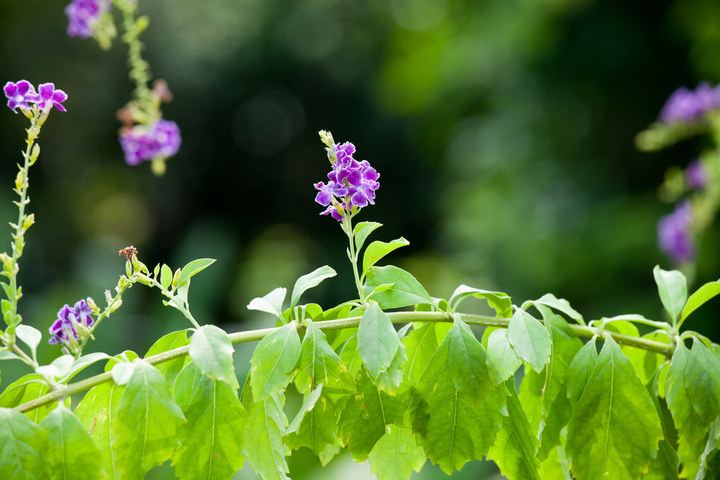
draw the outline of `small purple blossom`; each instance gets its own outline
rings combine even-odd
[[[379,174],[366,160],[358,161],[353,158],[355,147],[350,141],[342,144],[334,144],[328,149],[328,154],[333,163],[333,169],[328,174],[329,183],[320,182],[314,185],[318,192],[315,201],[323,206],[327,207],[320,215],[330,215],[337,220],[340,221],[355,208],[362,208],[370,204],[374,204],[375,192],[379,186]],[[338,211],[338,205],[343,211]]]
[[[29,103],[35,103],[38,101],[39,97],[34,88],[27,80],[21,80],[15,83],[13,82],[7,82],[3,89],[4,93],[8,100],[7,106],[15,113],[17,113],[17,108],[26,109],[30,109]]]
[[[67,31],[67,35],[83,38],[87,38],[91,37],[100,18],[107,12],[110,7],[110,0],[74,0],[64,9],[69,21]]]
[[[151,160],[157,157],[161,157],[165,158],[176,154],[180,147],[182,141],[178,125],[174,122],[161,119],[154,123],[148,126],[144,125],[139,125],[129,128],[122,129],[120,135],[120,142],[125,155],[126,162],[130,165],[136,165],[140,163],[144,160]]]
[[[65,112],[66,110],[62,104],[68,97],[64,90],[56,89],[54,83],[44,83],[39,85],[38,89],[39,91],[39,97],[38,106],[43,110],[48,110],[55,106],[59,111]]]
[[[658,223],[658,241],[660,249],[664,252],[674,261],[678,263],[694,259],[695,253],[695,249],[691,238],[692,208],[689,202],[683,202],[677,206],[672,213],[661,218]]]
[[[67,345],[71,344],[73,340],[77,339],[79,335],[77,330],[79,325],[88,328],[95,322],[91,316],[92,310],[84,299],[77,302],[72,308],[67,304],[58,311],[57,318],[49,329],[49,333],[53,336],[49,340],[49,344],[62,344]]]
[[[670,96],[661,110],[660,115],[660,119],[663,123],[668,124],[680,122],[689,122],[697,120],[703,116],[708,111],[720,107],[720,86],[712,87],[705,82],[699,84],[693,92],[684,87],[678,89]]]
[[[685,171],[685,179],[687,184],[691,189],[698,190],[705,188],[707,181],[707,174],[702,164],[698,158],[688,165]]]

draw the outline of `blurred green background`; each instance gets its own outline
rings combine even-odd
[[[720,81],[720,4],[712,0],[640,1],[608,0],[297,0],[140,0],[140,11],[151,18],[144,51],[155,77],[166,79],[176,99],[163,110],[182,129],[183,145],[163,178],[153,178],[148,165],[126,167],[118,142],[116,112],[130,97],[125,45],[117,41],[106,53],[93,41],[66,37],[65,0],[0,0],[0,81],[27,79],[36,84],[50,80],[69,94],[66,114],[54,112],[42,132],[40,160],[31,173],[31,207],[38,223],[29,231],[20,274],[25,296],[20,307],[26,322],[46,332],[62,305],[90,295],[100,303],[124,269],[116,251],[132,243],[151,269],[159,261],[177,267],[194,258],[213,257],[219,261],[192,281],[191,305],[197,318],[232,331],[269,326],[273,319],[246,311],[248,302],[278,286],[291,287],[297,277],[327,263],[340,273],[305,298],[329,307],[354,295],[342,232],[314,201],[313,183],[324,180],[329,167],[316,131],[330,129],[338,141],[354,141],[359,159],[368,159],[381,174],[376,206],[366,208],[358,219],[383,222],[375,238],[387,240],[403,235],[412,243],[388,260],[410,270],[434,296],[447,297],[459,283],[509,292],[516,304],[549,292],[566,299],[588,319],[631,313],[662,319],[651,271],[655,264],[672,267],[656,247],[656,220],[673,208],[658,201],[656,191],[668,166],[688,164],[706,140],[696,139],[652,155],[636,151],[633,136],[656,119],[664,100],[678,87]],[[188,326],[180,314],[163,309],[158,292],[136,286],[125,295],[125,305],[98,332],[94,349],[117,353],[127,348],[143,353],[161,334]],[[24,139],[25,118],[5,110],[0,117],[0,182],[0,219],[15,217],[11,188]],[[720,277],[719,234],[716,226],[703,240],[696,286]],[[336,478],[341,467],[346,478],[367,478],[368,472],[339,461],[323,473],[308,473],[313,464],[301,451],[291,462],[301,478]],[[698,311],[688,326],[718,340],[718,302]],[[459,479],[493,475],[477,461],[456,475]],[[246,372],[251,345],[237,348],[237,369]],[[40,353],[47,360],[59,352],[47,344]],[[20,374],[3,368],[3,384]],[[438,470],[428,467],[418,478],[431,478]]]

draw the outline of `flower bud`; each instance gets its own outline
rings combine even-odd
[[[114,312],[119,309],[122,304],[122,300],[118,298],[117,300],[110,305],[109,304],[109,309],[111,313]]]
[[[139,272],[142,271],[141,265],[137,257],[137,255],[133,254],[131,258],[132,266],[135,272]]]
[[[127,261],[125,265],[125,271],[127,276],[130,277],[132,276],[132,265],[131,261]]]
[[[18,192],[22,189],[25,179],[24,171],[20,170],[17,175],[15,181],[15,187]]]
[[[25,217],[23,224],[23,230],[28,230],[34,223],[34,214],[31,213]]]
[[[88,305],[92,310],[95,314],[99,313],[99,308],[91,297],[87,297],[86,301]],[[108,291],[107,291],[108,293],[110,292]]]
[[[178,285],[180,278],[181,270],[179,267],[175,272],[172,281],[172,287],[174,288]]]
[[[39,144],[35,144],[32,150],[29,161],[30,161],[30,165],[34,164],[38,157],[40,152],[40,148]]]

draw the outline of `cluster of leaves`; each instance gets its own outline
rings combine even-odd
[[[141,478],[148,470],[170,459],[179,478],[230,478],[247,460],[263,479],[288,479],[287,455],[303,446],[313,451],[324,466],[345,448],[357,462],[367,460],[379,479],[407,479],[430,459],[449,474],[474,459],[491,458],[509,479],[556,479],[714,478],[717,471],[716,449],[720,435],[720,362],[718,346],[695,332],[678,332],[687,316],[720,292],[720,282],[710,282],[688,297],[685,279],[679,272],[654,269],[660,297],[671,322],[656,322],[634,314],[588,322],[565,301],[548,295],[515,307],[507,294],[460,286],[449,299],[432,298],[410,273],[394,266],[376,266],[381,257],[408,242],[372,242],[365,250],[362,265],[364,303],[354,300],[327,310],[316,304],[299,304],[303,293],[336,273],[327,265],[297,279],[285,309],[286,289],[280,288],[250,302],[249,308],[274,314],[277,327],[229,334],[211,325],[171,333],[159,339],[142,358],[130,350],[109,359],[102,375],[65,385],[81,367],[105,354],[89,354],[74,361],[54,392],[33,373],[8,386],[0,397],[0,478]],[[234,372],[231,342],[260,340],[252,356],[250,371],[241,390]],[[169,268],[159,267],[146,278],[170,291],[210,263],[199,259],[174,276]],[[495,315],[465,314],[457,309],[470,298],[482,299]],[[364,222],[356,226],[351,239],[358,252],[377,223]],[[303,397],[295,412],[285,400],[290,396]],[[637,324],[655,328],[641,336]],[[480,339],[472,328],[484,324]],[[392,323],[407,323],[397,332]]]

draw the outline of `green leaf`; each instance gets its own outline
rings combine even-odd
[[[478,289],[464,285],[460,285],[453,293],[448,301],[450,307],[450,311],[456,311],[462,301],[468,298],[473,297],[486,300],[489,306],[495,310],[498,316],[503,317],[512,317],[512,300],[506,293],[483,290]]]
[[[343,445],[338,437],[337,428],[337,420],[339,412],[335,411],[334,403],[328,395],[323,393],[323,385],[319,384],[317,388],[305,396],[300,410],[288,427],[284,439],[286,445],[292,450],[296,450],[302,447],[308,447],[318,456],[329,447],[339,447]]]
[[[525,302],[525,304],[530,304],[536,306],[544,306],[560,312],[566,315],[571,319],[581,324],[585,324],[582,315],[571,307],[568,301],[564,299],[559,299],[552,294],[546,294],[536,300]]]
[[[382,391],[372,382],[365,369],[361,369],[358,380],[358,393],[353,395],[342,410],[339,423],[341,436],[356,461],[360,462],[365,460],[376,443],[386,432],[386,426],[393,423],[408,426],[403,424],[403,418],[408,408],[408,401],[404,395],[391,395]]]
[[[539,373],[548,361],[552,350],[552,344],[550,336],[546,328],[537,320],[525,311],[521,309],[517,309],[513,315],[508,327],[508,339],[518,357],[529,363],[533,370]]]
[[[195,331],[190,340],[189,351],[189,356],[198,368],[206,375],[212,379],[224,382],[234,389],[240,388],[234,372],[233,356],[234,350],[227,333],[223,330],[213,325],[204,325]]]
[[[63,377],[61,382],[64,383],[68,381],[80,372],[91,365],[99,361],[108,359],[110,356],[102,352],[94,352],[83,356],[82,356],[74,361],[68,371]]]
[[[420,324],[416,323],[413,329],[403,340],[408,360],[405,365],[405,376],[414,383],[418,382],[422,376],[430,360],[444,337],[451,328],[451,324],[447,323],[428,323]],[[438,341],[438,336],[443,337]]]
[[[569,366],[567,375],[569,379],[567,386],[567,395],[569,400],[573,403],[577,402],[582,395],[589,379],[593,373],[598,357],[596,342],[594,336],[579,350],[572,360]]]
[[[173,273],[169,266],[163,263],[161,270],[161,277],[160,282],[163,288],[167,289],[171,286],[173,275]]]
[[[368,458],[371,468],[371,472],[377,475],[378,480],[409,480],[413,471],[420,472],[426,461],[423,449],[417,444],[412,429],[400,427],[396,425],[389,425],[386,432],[377,442],[370,453]]]
[[[428,458],[439,465],[448,474],[459,469],[468,461],[481,458],[488,453],[502,422],[501,412],[505,404],[505,394],[498,389],[492,388],[485,363],[485,351],[470,329],[460,318],[456,317],[452,328],[433,356],[417,387],[413,403],[413,428],[421,437],[421,443]]]
[[[720,361],[699,339],[693,339],[693,344],[690,350],[684,374],[688,398],[695,412],[703,423],[708,427],[720,414]]]
[[[80,420],[65,406],[61,405],[55,409],[42,421],[41,425],[48,435],[48,449],[44,454],[50,470],[55,473],[55,478],[65,480],[76,479],[81,480],[103,478],[102,469],[102,453],[85,429]]]
[[[720,281],[708,282],[702,286],[689,297],[682,311],[679,324],[681,325],[690,314],[705,303],[720,293]]]
[[[33,359],[35,356],[37,347],[42,339],[42,333],[38,330],[33,327],[28,325],[21,324],[16,326],[15,333],[19,339],[29,346],[32,352]]]
[[[684,275],[680,272],[675,270],[671,271],[665,271],[656,265],[653,270],[653,274],[657,285],[660,298],[664,307],[675,325],[682,311],[687,299],[687,283]]]
[[[261,311],[273,314],[286,323],[282,314],[283,309],[282,306],[287,292],[285,288],[276,288],[263,297],[258,297],[252,300],[247,306],[247,309]]]
[[[36,368],[36,372],[39,374],[53,377],[58,379],[68,374],[68,373],[72,367],[75,360],[73,356],[69,354],[66,354],[56,358],[48,365],[43,365]]]
[[[292,380],[295,374],[295,369],[300,353],[300,342],[295,322],[294,322],[277,329],[260,341],[251,358],[250,381],[254,400],[260,401],[284,389]]]
[[[581,396],[573,407],[573,412],[568,428],[566,450],[572,462],[572,471],[578,479],[637,479],[645,472],[658,449],[658,443],[663,437],[661,424],[650,396],[636,375],[631,363],[622,353],[621,349],[610,336],[606,336],[605,343]]]
[[[515,389],[514,380],[510,378],[505,385],[509,394],[507,401],[508,416],[504,417],[502,426],[495,442],[490,451],[489,457],[495,461],[503,475],[510,479],[541,480],[539,473],[540,463],[536,456],[538,448],[538,440],[526,417]]]
[[[298,303],[301,296],[307,290],[316,286],[326,279],[336,276],[336,271],[328,266],[326,265],[319,268],[308,274],[302,276],[297,279],[292,291],[290,308],[293,308]]]
[[[388,243],[380,241],[373,241],[367,248],[364,253],[362,269],[363,275],[367,274],[369,269],[385,256],[389,253],[401,247],[409,245],[409,243],[405,238],[401,237]]]
[[[139,358],[133,361],[133,371],[119,404],[116,417],[111,426],[113,435],[112,446],[117,450],[116,461],[121,473],[121,478],[136,478],[141,477],[154,466],[161,464],[170,457],[177,444],[177,430],[180,423],[185,422],[185,418],[181,410],[173,400],[162,374],[150,364]]]
[[[359,354],[368,372],[373,379],[377,379],[381,373],[387,371],[399,350],[404,348],[389,318],[380,308],[377,304],[373,303],[364,314],[359,324],[357,337]]]
[[[197,259],[190,262],[183,267],[181,271],[179,280],[177,285],[180,286],[187,280],[212,264],[217,260],[204,257],[203,259]]]
[[[113,443],[114,435],[111,426],[116,417],[121,398],[125,387],[120,387],[111,382],[107,382],[94,387],[88,391],[73,412],[82,423],[102,453],[103,467],[105,471],[112,478],[119,478],[119,466],[117,462],[117,450]]]
[[[434,306],[435,302],[420,283],[408,272],[400,268],[391,265],[382,267],[373,267],[367,274],[363,291],[367,293],[371,292],[378,286],[386,284],[394,284],[391,289],[376,293],[373,298],[380,306],[380,308],[385,309],[397,308],[419,304],[430,304]]]
[[[382,226],[382,224],[375,222],[367,222],[361,222],[356,225],[353,230],[353,236],[355,244],[356,250],[358,253],[364,244],[367,238],[373,231]]]
[[[30,401],[35,400],[50,392],[50,389],[38,374],[29,374],[23,376],[6,387],[4,391],[0,394],[0,407],[5,408],[13,408]],[[36,408],[24,414],[38,424],[57,404],[53,402],[51,404]]]
[[[264,480],[287,480],[289,471],[286,458],[290,452],[283,442],[283,438],[287,425],[287,419],[283,411],[284,397],[280,392],[267,397],[261,401],[252,403],[248,409],[248,420],[245,432],[245,447],[248,460],[257,474]],[[249,401],[253,400],[250,396]]]
[[[236,391],[225,383],[200,375],[200,384],[188,406],[184,411],[188,422],[180,427],[178,435],[181,445],[172,458],[176,475],[181,479],[227,479],[243,466],[245,457],[243,452],[244,436],[244,429],[247,419],[246,412],[237,396]]]
[[[668,438],[677,438],[677,433],[672,425],[672,420],[666,405],[657,394],[658,388],[659,372],[656,372],[646,385],[648,391],[661,421],[663,431],[665,438],[660,441],[657,457],[651,462],[648,472],[643,478],[650,480],[679,480],[678,469],[679,471],[679,459],[678,454],[671,444]]]
[[[643,383],[647,385],[652,379],[657,371],[664,362],[666,357],[658,353],[639,348],[626,347],[623,351],[627,357],[631,360],[636,372]],[[640,337],[643,339],[669,344],[670,340],[665,334],[658,332],[653,332]]]
[[[169,333],[159,338],[148,350],[144,357],[146,359],[155,355],[188,345],[189,343],[187,335],[189,329],[182,330]],[[163,375],[169,385],[173,384],[178,374],[188,360],[187,356],[183,356],[175,359],[154,365]]]
[[[22,414],[12,409],[6,408],[0,408],[0,478],[16,480],[44,480],[48,478],[46,467],[47,436],[43,429]]]
[[[300,353],[295,384],[300,393],[307,394],[317,386],[322,383],[326,392],[355,392],[355,386],[354,379],[335,351],[330,347],[323,332],[310,319],[304,322],[306,329],[300,349]]]
[[[498,386],[508,380],[522,364],[522,359],[519,358],[508,341],[506,329],[496,329],[489,335],[487,349],[487,357],[486,361],[490,380],[494,386]]]
[[[389,367],[380,373],[377,377],[373,379],[378,388],[389,393],[393,393],[400,387],[403,380],[404,370],[404,366],[407,361],[407,356],[403,346],[401,346],[395,355]]]

